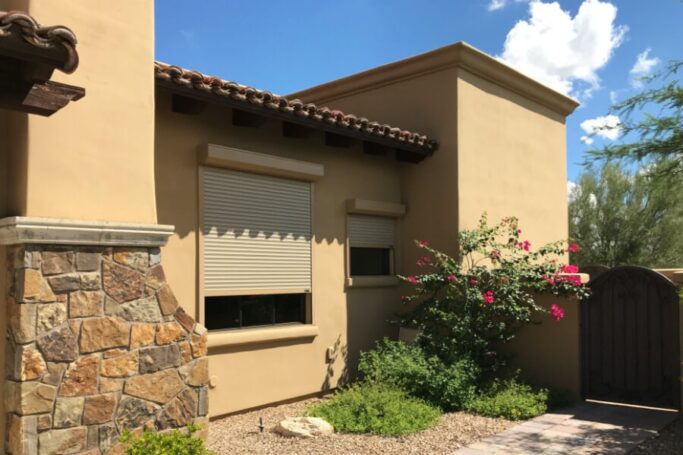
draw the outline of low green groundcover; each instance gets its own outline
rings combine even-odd
[[[307,410],[308,415],[322,418],[329,422],[338,432],[353,433],[370,433],[387,436],[400,436],[424,430],[436,424],[441,416],[441,411],[421,400],[411,397],[405,392],[391,385],[360,382],[337,393],[328,401],[312,407]]]
[[[546,389],[534,390],[529,386],[512,380],[494,384],[489,390],[482,393],[468,403],[467,409],[477,414],[490,417],[502,417],[511,420],[527,419],[546,413],[549,395]]]
[[[198,426],[190,425],[185,433],[177,430],[166,433],[154,433],[146,430],[139,438],[133,437],[128,431],[124,431],[119,441],[128,444],[126,451],[127,455],[215,455],[215,453],[206,448],[202,439],[193,436],[194,433],[199,430]]]

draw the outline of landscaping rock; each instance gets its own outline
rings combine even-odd
[[[297,417],[284,419],[274,428],[275,432],[283,436],[292,437],[301,437],[308,438],[332,434],[334,431],[333,427],[322,418],[314,417]]]

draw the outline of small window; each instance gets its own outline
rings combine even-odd
[[[306,308],[307,294],[277,294],[273,295],[235,296],[205,297],[205,326],[210,330],[214,330],[294,323],[306,323]]]
[[[349,276],[389,276],[394,274],[395,219],[387,217],[360,215],[349,215],[348,219],[349,255]]]
[[[351,276],[385,276],[391,274],[391,264],[392,252],[390,248],[375,248],[353,247],[350,248],[350,272]]]

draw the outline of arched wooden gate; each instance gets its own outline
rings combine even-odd
[[[589,283],[592,293],[591,297],[583,303],[581,312],[582,334],[582,358],[583,394],[587,398],[673,408],[679,408],[680,383],[679,332],[679,307],[676,289],[672,282],[662,275],[647,268],[626,266],[606,270]]]

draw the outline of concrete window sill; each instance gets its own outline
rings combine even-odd
[[[209,332],[208,339],[208,348],[221,347],[243,346],[266,343],[276,341],[314,339],[319,333],[318,326],[306,324],[284,326],[262,327],[250,329],[229,330],[213,332]]]
[[[382,287],[394,287],[399,285],[400,281],[398,277],[392,276],[359,276],[355,277],[350,277],[346,279],[346,288],[359,288]]]

